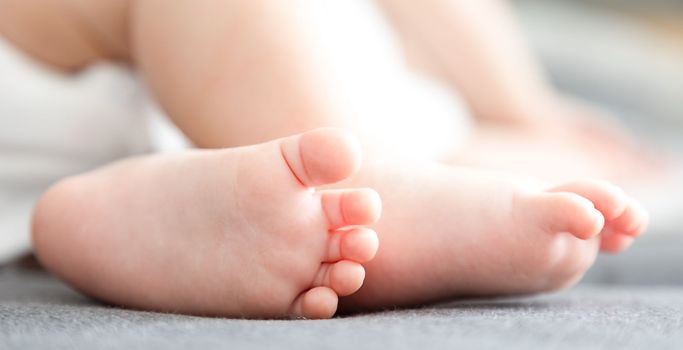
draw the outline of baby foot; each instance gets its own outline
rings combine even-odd
[[[356,171],[360,161],[360,150],[354,139],[338,130],[323,129],[254,146],[222,150],[205,150],[132,159],[59,183],[42,198],[34,217],[34,244],[37,255],[48,268],[86,294],[113,303],[136,308],[197,314],[242,317],[285,317],[328,318],[335,313],[339,296],[351,295],[362,285],[365,272],[361,264],[372,259],[378,248],[378,240],[374,231],[362,226],[376,222],[381,212],[379,196],[372,189],[317,190],[312,188],[343,180]]]
[[[381,234],[382,248],[374,259],[365,265],[367,274],[363,287],[356,293],[341,300],[342,311],[402,305],[410,305],[468,296],[514,295],[552,291],[570,286],[580,279],[593,263],[599,250],[614,253],[625,249],[647,226],[648,216],[644,209],[620,189],[604,181],[586,180],[545,188],[537,181],[514,178],[507,174],[433,164],[385,164],[378,167],[375,159],[351,181],[349,185],[369,185],[378,190],[385,203],[382,219],[375,226]]]
[[[629,197],[619,188],[605,181],[585,180],[553,187],[545,191],[535,192],[520,192],[515,201],[515,217],[518,227],[528,230],[539,230],[551,237],[540,259],[547,261],[544,265],[542,261],[536,261],[543,266],[549,266],[547,286],[549,290],[566,287],[576,282],[592,265],[597,247],[607,253],[618,253],[630,246],[634,239],[645,231],[648,221],[648,215],[638,202]],[[566,239],[567,233],[579,240]]]

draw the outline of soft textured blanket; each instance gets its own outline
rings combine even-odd
[[[125,310],[96,303],[75,293],[45,273],[14,268],[0,269],[0,349],[220,349],[248,348],[252,349],[301,348],[332,349],[385,348],[398,349],[418,348],[551,349],[678,349],[683,348],[683,287],[675,286],[648,287],[644,286],[586,285],[559,294],[529,298],[458,302],[403,310],[395,310],[337,318],[325,321],[264,321],[206,318]]]

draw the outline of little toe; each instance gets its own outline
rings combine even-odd
[[[343,260],[335,263],[323,263],[314,281],[313,286],[321,286],[328,287],[335,291],[338,296],[347,296],[357,291],[362,286],[365,275],[365,271],[362,265],[358,263],[346,260]]]
[[[360,167],[361,157],[361,150],[359,142],[348,132],[336,129],[325,128],[311,131],[283,139],[281,143],[281,151],[283,156],[296,178],[306,187],[313,187],[338,182],[352,175]]]
[[[299,295],[292,305],[291,314],[296,317],[301,317],[309,319],[327,319],[333,317],[336,311],[338,303],[338,295],[331,289],[327,287],[315,287]]]
[[[561,232],[568,232],[580,239],[586,240],[600,233],[604,226],[605,219],[600,212],[594,207],[592,202],[576,194],[572,193],[559,192],[557,193],[542,193],[529,196],[530,206],[529,211],[537,216],[536,219],[538,223],[554,233]]]
[[[377,235],[373,230],[366,228],[356,228],[349,230],[340,230],[330,234],[330,241],[328,247],[328,251],[327,262],[336,262],[342,260],[349,260],[361,263],[370,261],[375,255],[378,249],[379,243]]]
[[[601,212],[605,220],[611,220],[622,214],[626,208],[629,202],[628,198],[622,189],[606,181],[594,180],[583,180],[560,185],[549,190],[549,192],[568,192],[575,193],[591,201],[597,210]]]
[[[336,229],[342,227],[354,225],[365,225],[375,223],[379,218],[381,214],[381,200],[377,192],[371,189],[356,189],[352,190],[330,190],[320,191],[322,207],[328,219],[330,229]]]

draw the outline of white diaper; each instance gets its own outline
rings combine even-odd
[[[49,69],[34,61],[0,37],[0,264],[29,250],[29,220],[33,205],[42,192],[60,178],[86,171],[119,158],[146,151],[150,150],[147,123],[142,117],[147,107],[142,89],[136,78],[125,68],[109,64],[98,64],[76,75],[61,74]]]
[[[376,140],[378,146],[406,158],[412,157],[433,159],[442,157],[462,145],[471,129],[470,113],[461,99],[447,86],[410,68],[405,61],[404,52],[398,37],[376,3],[368,0],[318,0],[309,3],[314,13],[315,24],[312,32],[321,48],[320,52],[331,67],[330,75],[337,79],[338,85],[353,93],[345,100],[350,110],[343,116],[351,120],[350,124],[358,127],[354,131],[362,135],[364,140]]]

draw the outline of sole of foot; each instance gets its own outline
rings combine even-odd
[[[377,234],[365,226],[377,221],[381,212],[381,202],[377,193],[370,189],[315,190],[317,186],[338,182],[352,175],[359,168],[361,152],[357,141],[348,133],[333,129],[320,129],[258,145],[224,150],[201,150],[128,159],[92,172],[61,181],[46,193],[37,205],[33,225],[33,241],[37,256],[46,267],[85,294],[115,304],[133,308],[204,315],[257,318],[301,317],[310,318],[328,318],[335,314],[339,297],[352,294],[360,288],[366,275],[362,264],[372,259],[379,248]]]

